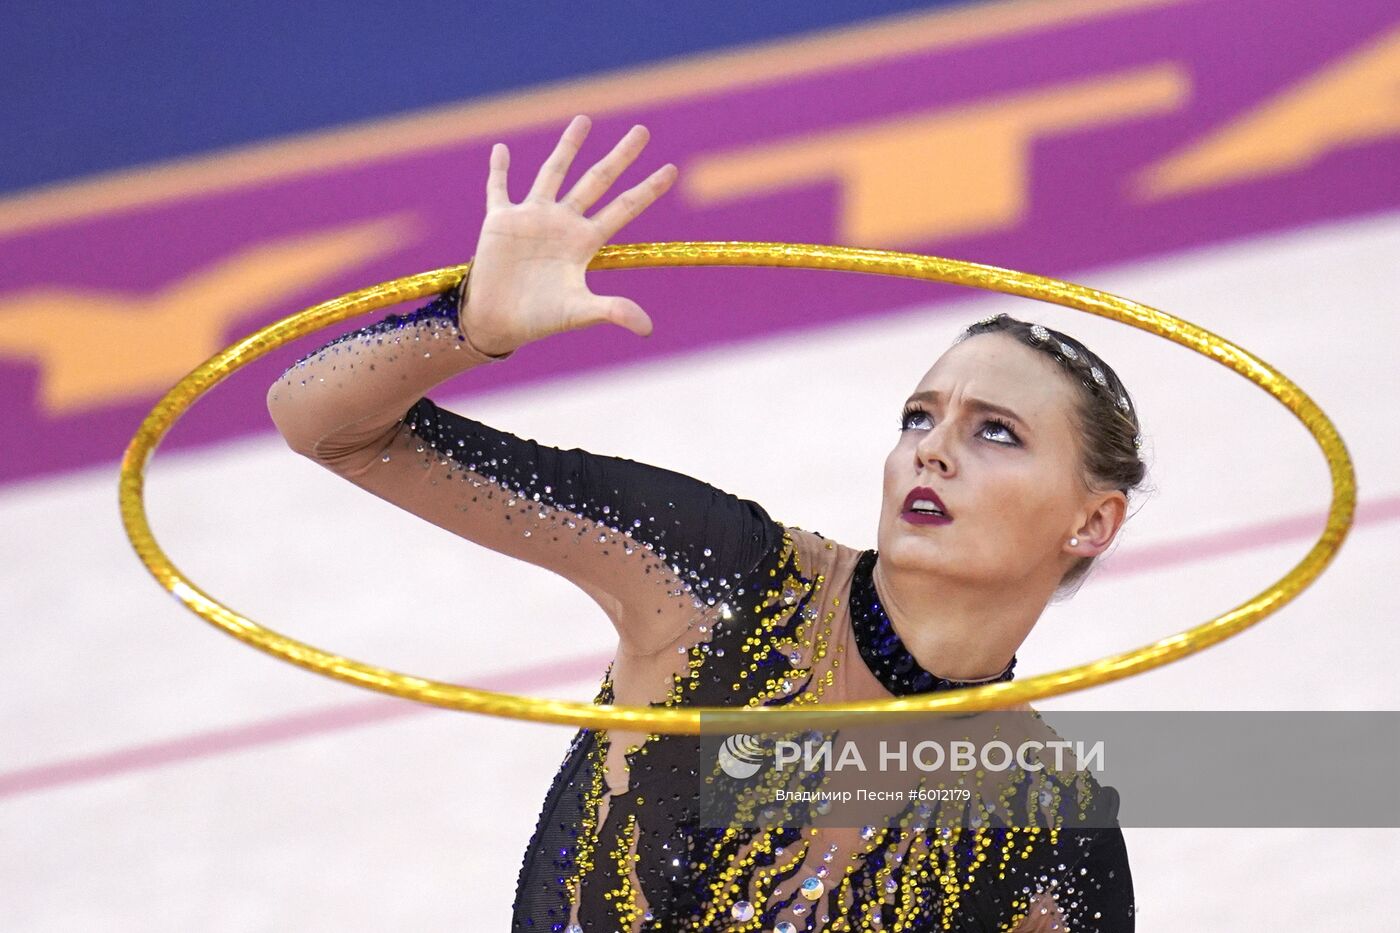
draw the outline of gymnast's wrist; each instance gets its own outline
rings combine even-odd
[[[512,348],[502,352],[488,352],[472,340],[469,329],[466,324],[464,313],[466,308],[470,283],[470,267],[467,272],[452,290],[451,299],[456,312],[456,318],[459,333],[470,349],[480,356],[492,361],[504,360],[512,356],[516,348]]]

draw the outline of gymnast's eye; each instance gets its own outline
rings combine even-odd
[[[1009,438],[1009,441],[993,441],[997,443],[1012,446],[1019,444],[1019,439],[1012,428],[1010,423],[998,417],[991,417],[984,423],[984,430],[990,428],[994,434],[1001,434]],[[989,441],[993,439],[988,437]]]
[[[912,427],[911,421],[921,420],[925,422],[929,421],[928,413],[924,409],[912,404],[905,407],[901,415],[900,422],[900,432],[908,430]]]

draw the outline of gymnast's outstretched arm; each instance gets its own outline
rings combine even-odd
[[[624,650],[647,655],[667,649],[697,617],[721,611],[735,584],[782,540],[782,529],[760,506],[678,472],[575,448],[566,450],[525,439],[440,407],[424,395],[434,387],[477,366],[498,365],[525,342],[607,321],[645,336],[652,324],[643,310],[628,299],[596,297],[585,285],[583,271],[603,242],[667,188],[675,172],[665,167],[587,219],[582,215],[645,144],[645,130],[637,126],[558,203],[554,194],[588,127],[582,116],[572,122],[523,203],[511,204],[506,196],[507,151],[500,144],[492,150],[487,215],[465,288],[441,295],[406,315],[392,315],[333,341],[294,364],[269,388],[268,411],[291,448],[361,487],[460,536],[558,573],[588,592],[615,624]]]

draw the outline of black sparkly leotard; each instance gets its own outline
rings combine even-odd
[[[964,687],[924,670],[900,640],[880,604],[870,573],[878,556],[775,521],[761,506],[682,474],[617,457],[540,445],[441,408],[423,394],[455,374],[501,359],[477,352],[458,330],[454,293],[445,293],[409,314],[393,315],[329,343],[291,366],[268,391],[269,411],[290,446],[359,486],[469,540],[557,572],[594,598],[620,633],[619,652],[603,676],[595,703],[751,706],[885,698]],[[872,830],[704,828],[696,820],[697,739],[581,729],[573,738],[546,798],[520,871],[514,906],[514,929],[531,931],[814,930],[1132,930],[1134,905],[1126,851],[1118,828],[1031,835],[995,828],[951,833],[896,826]]]

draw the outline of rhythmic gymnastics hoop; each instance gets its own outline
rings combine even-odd
[[[587,268],[593,270],[685,266],[738,266],[830,269],[937,281],[1040,300],[1124,323],[1184,346],[1246,377],[1280,402],[1302,422],[1322,450],[1331,474],[1332,498],[1324,530],[1307,554],[1279,580],[1231,610],[1185,631],[1121,654],[1020,680],[939,693],[883,700],[819,704],[816,709],[622,706],[518,696],[421,678],[335,655],[262,627],[203,591],[177,568],[157,543],[149,525],[144,498],[144,470],[162,438],[199,397],[239,369],[294,340],[350,318],[449,290],[469,271],[470,263],[441,268],[371,286],[321,303],[269,325],[216,354],[178,382],[146,416],[124,453],[119,477],[119,499],[124,528],[139,557],[160,584],[199,617],[257,649],[317,673],[369,689],[429,705],[501,717],[597,729],[620,728],[659,734],[697,734],[712,727],[753,731],[824,723],[845,716],[870,714],[1001,709],[1122,679],[1197,653],[1243,631],[1284,606],[1315,580],[1333,559],[1349,531],[1354,516],[1356,488],[1352,461],[1334,425],[1306,393],[1266,362],[1220,336],[1154,308],[1073,283],[987,265],[911,253],[811,244],[720,241],[619,244],[602,247]]]

